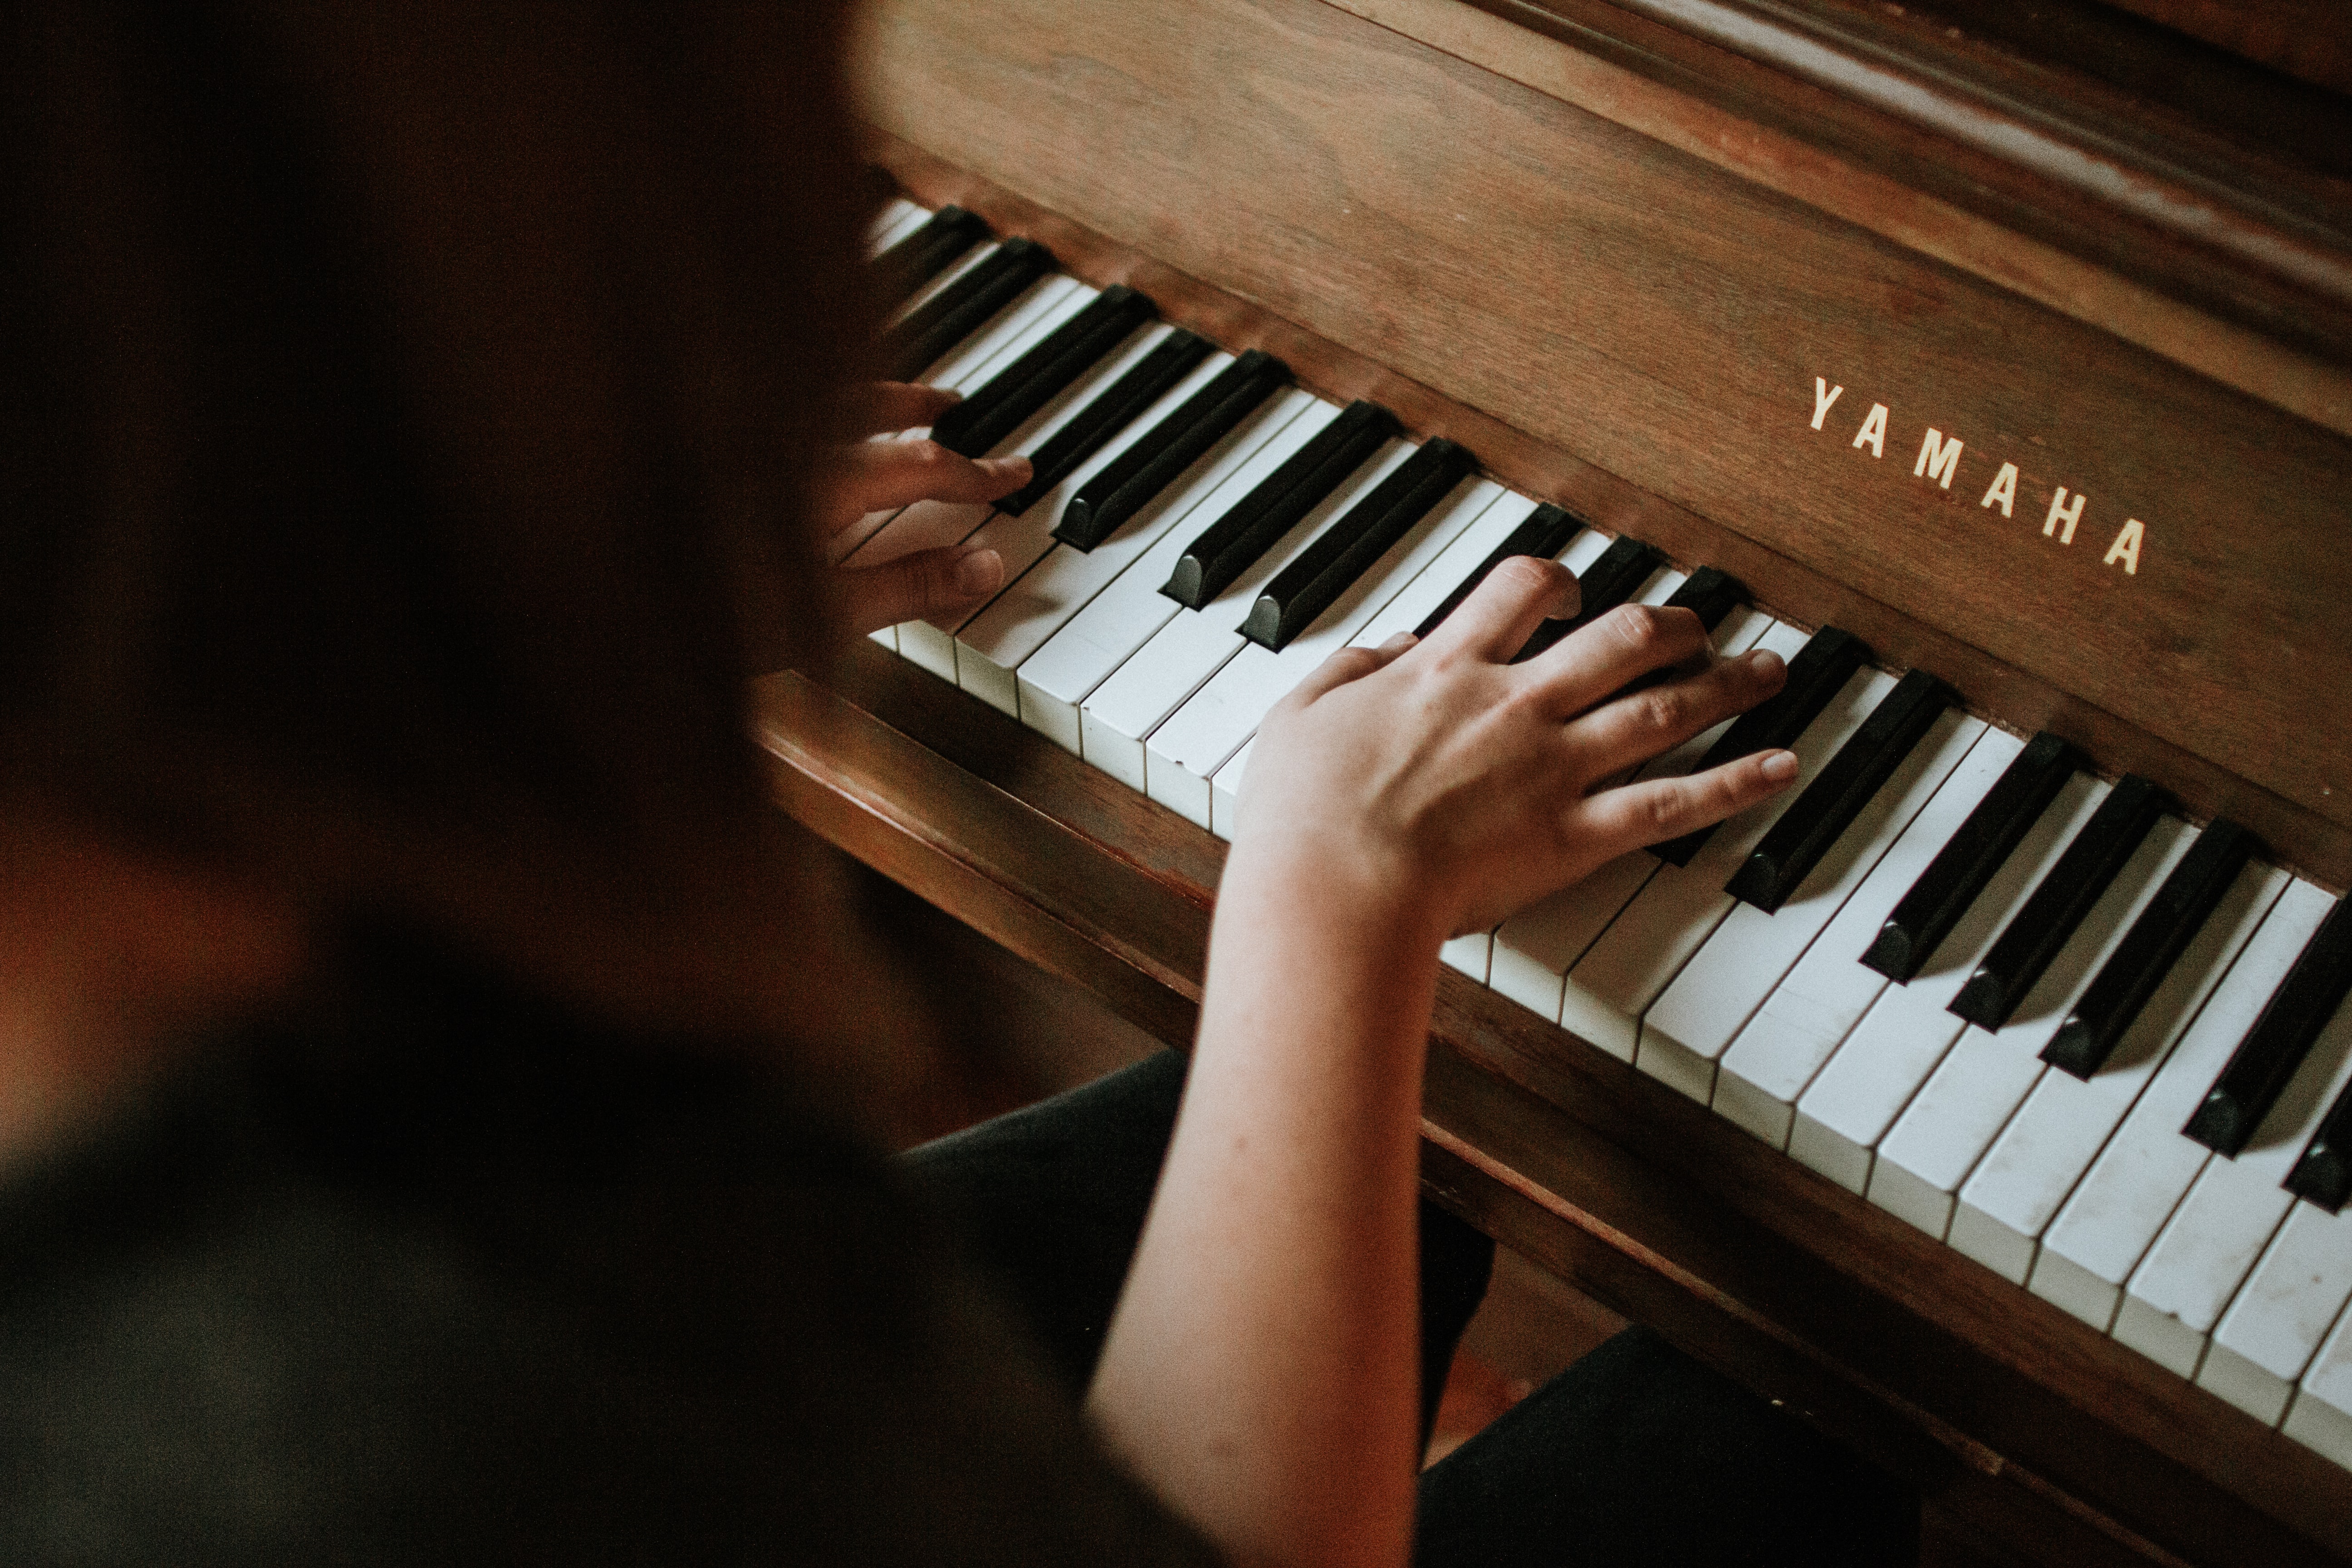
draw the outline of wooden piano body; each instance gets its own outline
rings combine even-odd
[[[1455,437],[1507,484],[1734,574],[1789,618],[1860,632],[1890,668],[1927,667],[2004,727],[2063,732],[2106,770],[2151,773],[2198,817],[2222,812],[2257,829],[2280,862],[2339,890],[2352,868],[2352,137],[2342,98],[2109,12],[2091,43],[2051,32],[2057,57],[2126,41],[2125,71],[2029,58],[2012,32],[1990,41],[1899,7],[1818,0],[1203,0],[1183,6],[886,0],[864,40],[876,158],[926,205],[960,202],[1096,284],[1127,280],[1223,347],[1266,346],[1327,395],[1378,397],[1418,433]],[[2352,1476],[1529,1014],[1450,973],[1443,978],[1427,1089],[1426,1185],[1498,1237],[1906,1474],[1992,1541],[2046,1562],[2352,1563]],[[1221,844],[934,677],[864,647],[820,684],[788,674],[762,686],[761,727],[785,805],[838,843],[1173,1043],[1190,1037]],[[2137,1],[2317,84],[2352,85],[2343,23]],[[2165,108],[2155,81],[2197,94],[2194,115]]]

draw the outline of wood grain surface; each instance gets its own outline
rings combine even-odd
[[[1449,973],[1442,976],[1426,1091],[1429,1189],[1538,1261],[1901,1472],[2001,1540],[2046,1562],[2342,1563],[2352,1531],[2352,1476],[1810,1172],[1556,1026]],[[933,677],[860,641],[821,685],[793,673],[769,679],[755,692],[755,731],[772,756],[779,797],[819,832],[1171,1043],[1188,1042],[1204,964],[1208,912],[1224,849],[1206,834]]]
[[[1067,0],[887,0],[869,38],[871,113],[892,133],[1352,351],[2196,756],[2341,828],[2352,823],[2352,638],[2342,636],[2352,442],[1664,143],[1315,0],[1209,0],[1183,8],[1079,6]],[[1913,472],[1928,428],[1965,444],[1949,489]],[[2088,498],[2071,546],[2042,529],[2059,485]],[[2004,462],[2018,468],[2011,516],[1979,505]],[[1882,456],[1853,442],[1873,404],[1889,409]],[[2135,574],[2108,559],[2130,519],[2145,524]],[[1844,389],[1815,432],[1816,377]]]

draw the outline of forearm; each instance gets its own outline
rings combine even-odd
[[[1402,1563],[1406,1555],[1418,1454],[1417,1139],[1423,1059],[1441,934],[1397,906],[1276,856],[1236,855],[1222,889],[1198,1046],[1166,1169],[1090,1397],[1090,1410],[1109,1443],[1173,1504],[1244,1563]]]

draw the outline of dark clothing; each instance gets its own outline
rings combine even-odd
[[[412,948],[374,943],[337,1016],[226,1044],[95,1134],[0,1184],[0,1563],[28,1564],[502,1562],[1202,1563],[1214,1554],[1100,1455],[1066,1390],[988,1290],[940,1262],[949,1250],[887,1163],[802,1110],[782,1079],[688,1042],[610,1036]]]
[[[1416,1510],[1417,1568],[1776,1564],[1818,1568],[1914,1563],[1916,1557],[1916,1497],[1782,1412],[1638,1328],[1623,1332],[1530,1395],[1423,1474]],[[1074,1392],[1085,1388],[1140,1230],[1181,1095],[1183,1058],[1168,1052],[1086,1087],[916,1150],[908,1159],[965,1245],[990,1267]],[[1424,1435],[1459,1340],[1486,1290],[1494,1257],[1491,1240],[1426,1201],[1421,1210]]]
[[[333,1010],[225,1043],[89,1134],[0,1182],[0,1562],[16,1564],[506,1562],[1129,1563],[1213,1562],[1213,1552],[1095,1447],[1077,1410],[1165,1149],[1184,1069],[1171,1055],[919,1152],[900,1167],[844,1136],[747,1053],[600,1031],[410,942],[366,942]],[[1423,1477],[1418,1560],[1454,1563],[1889,1561],[1908,1502],[1809,1431],[1646,1337],[1629,1333],[1549,1385]],[[1446,1215],[1423,1210],[1424,1360],[1431,1399],[1486,1283],[1492,1245]]]

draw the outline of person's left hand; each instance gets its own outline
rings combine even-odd
[[[929,439],[858,441],[839,451],[816,501],[828,559],[837,555],[840,534],[871,512],[928,501],[989,503],[1022,487],[1032,476],[1027,458],[969,459]],[[851,563],[833,568],[830,587],[840,607],[836,622],[861,635],[891,625],[978,605],[1003,585],[1004,563],[996,551],[982,547],[947,547],[916,552],[868,567]],[[960,399],[951,392],[916,384],[883,383],[864,389],[857,429],[892,433],[926,426]]]

